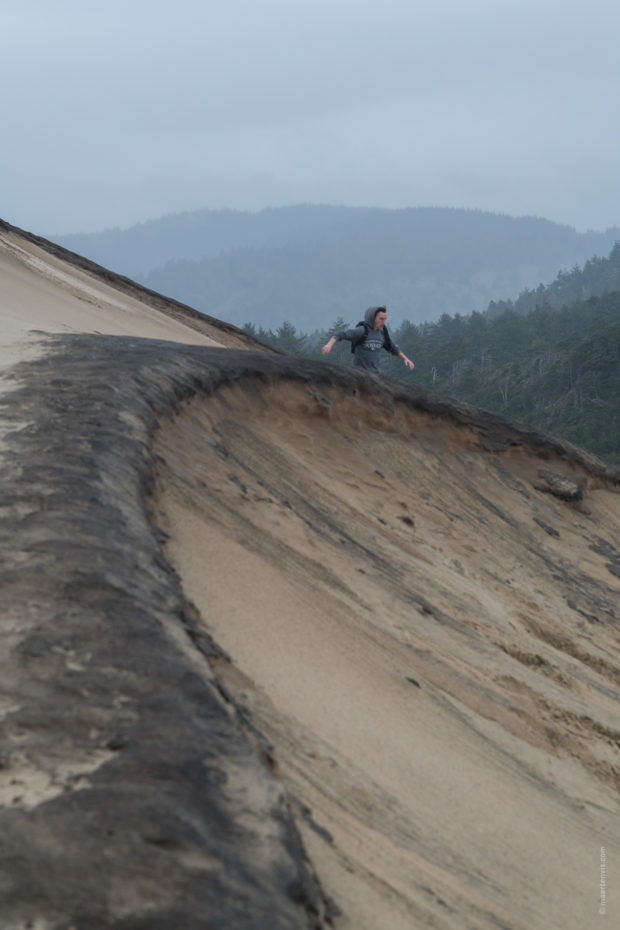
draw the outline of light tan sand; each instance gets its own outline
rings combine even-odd
[[[335,392],[315,403],[308,388],[281,385],[267,389],[231,390],[222,399],[193,404],[161,433],[159,451],[165,460],[157,506],[170,540],[166,550],[210,632],[234,661],[218,663],[218,673],[273,744],[276,769],[295,798],[313,814],[298,818],[321,880],[343,911],[342,928],[464,927],[579,928],[599,927],[599,851],[606,849],[608,887],[620,888],[619,632],[601,612],[600,623],[589,623],[588,577],[617,605],[620,583],[590,546],[598,538],[619,539],[620,495],[608,489],[591,490],[586,504],[574,507],[534,490],[539,462],[528,451],[501,456],[480,451],[467,430],[409,412],[382,423],[381,410],[369,418],[360,401]],[[584,595],[569,607],[575,575]],[[533,520],[539,518],[561,535],[553,538]]]
[[[0,369],[25,357],[29,345],[31,355],[38,340],[37,331],[48,333],[96,333],[134,336],[194,344],[244,347],[242,342],[214,329],[205,321],[200,330],[182,320],[160,310],[145,296],[132,296],[99,277],[70,264],[17,234],[0,230]]]
[[[0,392],[7,387],[4,377],[6,370],[17,362],[33,358],[45,351],[43,335],[55,333],[96,333],[168,340],[179,343],[244,348],[248,347],[244,340],[210,326],[207,320],[195,322],[183,319],[183,315],[161,309],[136,287],[134,296],[97,275],[81,269],[46,250],[18,233],[0,229]],[[0,440],[5,428],[0,421]]]

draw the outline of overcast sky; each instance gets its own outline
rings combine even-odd
[[[620,2],[613,0],[344,0],[0,0],[0,217],[42,235],[123,227],[164,214],[207,207],[249,209],[305,202],[396,207],[435,205],[477,208],[519,216],[532,213],[585,230],[620,225],[620,52]]]

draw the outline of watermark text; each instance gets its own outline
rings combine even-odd
[[[606,848],[601,845],[600,852],[600,872],[599,895],[599,914],[604,915],[606,914],[607,899],[606,890],[607,861]]]

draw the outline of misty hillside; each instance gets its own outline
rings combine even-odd
[[[490,309],[489,313],[440,321],[435,326],[402,332],[405,351],[413,351],[419,362],[418,377],[425,384],[473,404],[531,424],[565,438],[615,462],[620,460],[620,246],[616,244],[608,258],[592,259],[583,267],[560,273],[552,284],[521,295],[513,305],[509,302]]]
[[[559,308],[592,297],[597,297],[607,294],[620,292],[620,241],[617,241],[608,257],[594,257],[585,262],[583,267],[575,266],[569,270],[561,270],[554,281],[548,285],[541,284],[535,289],[526,289],[515,301],[507,300],[499,301],[489,307],[489,312],[497,313],[510,308],[522,314],[543,306]]]
[[[516,218],[473,210],[426,208],[396,210],[314,206],[297,206],[250,213],[205,210],[161,218],[126,230],[109,230],[103,233],[57,237],[57,242],[202,311],[236,325],[253,324],[273,328],[288,320],[305,331],[328,326],[337,318],[358,319],[360,309],[374,303],[387,303],[393,320],[418,322],[486,308],[490,301],[516,298],[522,291],[554,278],[557,273],[608,251],[620,236],[620,229],[578,234],[573,228],[533,217]]]
[[[370,208],[352,208],[333,206],[314,207],[302,205],[297,207],[267,208],[257,213],[227,209],[211,210],[205,209],[164,216],[137,224],[126,229],[114,228],[95,233],[63,235],[51,237],[62,246],[94,260],[123,274],[139,277],[170,261],[179,259],[198,260],[215,257],[224,252],[239,248],[276,248],[297,240],[311,240],[318,236],[329,235],[375,212]]]

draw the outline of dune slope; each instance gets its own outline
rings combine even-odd
[[[27,347],[40,332],[55,333],[71,332],[143,336],[184,343],[269,350],[237,328],[196,311],[180,303],[149,290],[125,277],[50,242],[0,220],[0,367],[23,359]]]
[[[619,830],[618,597],[620,590],[620,498],[617,484],[594,475],[586,462],[541,437],[517,437],[508,427],[428,410],[421,398],[378,383],[366,394],[357,383],[323,384],[308,371],[308,383],[250,382],[189,403],[158,435],[158,521],[171,537],[165,548],[204,624],[230,658],[215,661],[216,674],[272,745],[273,767],[297,803],[297,819],[323,885],[342,910],[342,927],[589,927],[598,921],[598,864],[602,845],[617,864]],[[568,503],[550,492],[549,476],[561,474],[584,499]]]

